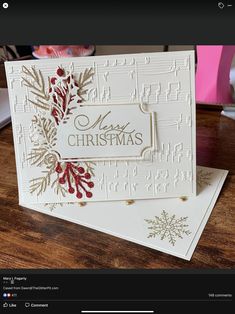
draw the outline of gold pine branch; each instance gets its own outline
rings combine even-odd
[[[57,133],[57,130],[54,123],[51,119],[46,118],[39,115],[38,116],[34,116],[32,121],[37,127],[38,133],[42,135],[44,139],[44,146],[46,145],[48,150],[49,149],[53,147],[51,146],[54,146],[57,139],[56,137]]]
[[[87,90],[87,89],[84,88],[91,83],[92,78],[94,74],[94,72],[93,68],[89,68],[91,69],[84,69],[86,70],[82,73],[80,73],[79,77],[77,82],[80,90],[79,89],[79,94],[82,99],[83,99],[82,95],[86,94]]]
[[[58,195],[60,195],[64,197],[66,196],[66,189],[62,186],[61,185],[60,183],[59,185],[59,177],[57,177],[53,182],[51,186],[51,188],[54,188],[55,193]]]
[[[35,165],[40,166],[43,164],[44,160],[44,158],[47,153],[48,152],[46,148],[33,148],[27,159],[31,161],[31,165]]]
[[[96,166],[95,162],[90,161],[88,162],[84,162],[86,166],[86,172],[90,173],[92,176],[95,176],[94,169],[95,164]]]
[[[24,85],[32,90],[30,92],[38,98],[35,101],[31,99],[28,99],[30,102],[41,109],[48,110],[50,109],[50,105],[48,103],[50,97],[46,90],[44,79],[40,70],[37,71],[34,67],[33,68],[32,66],[30,71],[26,66],[23,66],[22,69],[23,75],[24,73],[26,77],[22,77]]]
[[[30,192],[31,194],[36,192],[38,196],[47,190],[45,189],[50,185],[51,179],[51,175],[53,171],[51,170],[47,171],[43,171],[43,173],[47,173],[45,174],[47,175],[40,177],[30,180],[31,185],[30,186]]]

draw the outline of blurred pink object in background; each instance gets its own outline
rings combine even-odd
[[[71,46],[61,45],[42,45],[38,46],[34,46],[33,56],[37,58],[60,58],[73,57],[88,56],[93,54],[95,49],[95,46],[91,45],[75,45]]]
[[[230,84],[230,71],[233,57],[235,53],[235,46],[220,46],[216,45],[212,46],[203,46],[199,45],[197,48],[197,60],[196,83],[196,99],[197,103],[212,104],[221,104],[228,105],[233,103],[232,92]]]

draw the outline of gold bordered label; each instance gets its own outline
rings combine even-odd
[[[155,113],[147,111],[144,105],[140,104],[131,104],[101,105],[97,104],[95,105],[85,105],[77,107],[70,118],[65,125],[58,125],[57,130],[57,140],[54,149],[59,153],[60,159],[65,161],[82,160],[116,160],[143,159],[146,152],[156,150],[156,124]]]

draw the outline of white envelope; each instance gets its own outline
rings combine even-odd
[[[190,260],[219,195],[228,171],[197,166],[197,184],[198,194],[196,197],[182,198],[174,198],[151,200],[138,200],[129,206],[125,201],[120,201],[88,203],[81,207],[78,203],[62,204],[21,204],[21,205],[46,214],[70,221],[91,228],[134,242],[147,247],[173,255],[186,260]]]

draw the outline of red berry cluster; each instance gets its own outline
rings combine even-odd
[[[94,188],[94,183],[91,181],[89,181],[91,177],[90,173],[86,172],[84,168],[75,164],[71,162],[67,162],[66,165],[65,169],[63,170],[60,163],[58,162],[55,170],[58,174],[62,173],[62,175],[59,179],[59,184],[63,184],[67,183],[68,187],[68,192],[72,194],[76,192],[76,197],[80,199],[81,199],[83,195],[82,192],[86,193],[86,197],[90,198],[92,197],[92,193],[91,192],[87,190],[86,186],[90,188]],[[73,180],[75,184],[75,189],[72,185],[71,178],[71,175],[74,180]]]

